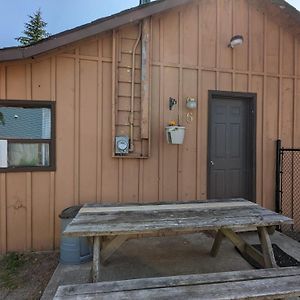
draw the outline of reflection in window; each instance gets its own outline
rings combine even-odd
[[[29,108],[7,107],[0,107],[0,111],[3,117],[4,122],[0,126],[0,134],[1,138],[12,139],[51,139],[51,110],[48,108]]]
[[[13,143],[9,144],[8,151],[9,155],[8,156],[8,166],[12,167],[23,166],[30,167],[45,166],[49,166],[49,144],[17,144]]]

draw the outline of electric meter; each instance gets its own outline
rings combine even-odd
[[[129,150],[129,137],[127,136],[117,136],[115,142],[115,148],[116,146],[115,152],[117,155],[124,154],[128,154]]]

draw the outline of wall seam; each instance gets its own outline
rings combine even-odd
[[[164,43],[163,39],[164,35],[164,24],[162,18],[159,19],[160,29],[160,47],[159,51],[160,55],[160,84],[159,88],[160,88],[159,110],[160,127],[159,142],[158,140],[159,146],[159,202],[163,201],[164,195],[164,172],[163,168],[164,158],[164,144],[163,133],[164,122],[163,118],[164,114],[164,69],[163,65],[164,59]]]
[[[103,40],[99,38],[97,42],[98,48],[98,52],[97,75],[97,130],[96,132],[97,136],[97,148],[96,153],[97,157],[96,168],[97,172],[96,173],[96,198],[98,203],[102,201],[102,154],[103,156],[102,147],[102,133],[103,125],[102,127],[103,95],[103,84],[102,82],[103,78],[102,73],[103,75]]]
[[[232,51],[232,67],[233,71],[232,76],[232,90],[235,91],[236,85],[236,51]],[[235,6],[235,0],[231,0],[232,8],[232,36],[235,35],[235,15],[236,11]]]
[[[0,251],[2,254],[6,253],[7,249],[7,187],[6,189],[7,181],[7,174],[1,172],[0,177],[0,226],[1,224],[0,229],[1,237],[0,242],[1,244]],[[6,81],[7,81],[6,66],[1,65],[3,66],[0,66],[0,85],[1,83],[0,90],[1,94],[0,95],[0,99],[5,99],[7,94]]]
[[[32,250],[32,234],[33,232],[32,215],[32,174],[31,172],[26,172],[26,225],[26,250]],[[30,64],[26,64],[25,71],[26,69],[26,99],[28,100],[32,100],[32,65]]]
[[[49,206],[49,232],[50,242],[52,249],[55,249],[55,218],[56,220],[55,211],[56,207],[55,206],[55,172],[50,172],[50,185]],[[50,89],[51,97],[51,101],[56,101],[57,97],[56,96],[56,56],[55,56],[51,58],[51,79],[50,77],[51,83],[51,91]],[[57,146],[57,141],[55,143]],[[57,160],[57,156],[55,159]],[[54,127],[57,128],[57,126]]]
[[[201,19],[202,21],[201,14],[201,8],[202,2],[199,2],[198,5],[198,67],[197,71],[198,77],[198,85],[197,92],[198,96],[197,117],[197,127],[196,125],[197,131],[196,143],[197,147],[197,160],[196,164],[197,168],[196,175],[196,196],[199,201],[202,197],[201,186],[202,179],[204,182],[204,178],[202,178],[201,169],[202,146],[201,139],[201,129],[200,129],[202,117],[201,119],[200,117],[202,113],[202,107],[201,102],[204,100],[201,100],[202,86],[202,73],[201,69],[202,61],[202,26]],[[206,164],[204,165],[207,165],[207,161],[206,159]]]
[[[297,80],[295,77],[294,81],[293,102],[293,126],[292,143],[292,147],[295,148],[296,146],[295,140],[296,126],[296,119],[297,113],[296,115],[297,101],[296,102],[297,94]],[[294,38],[294,74],[296,77],[297,73],[298,59],[297,55],[298,49],[298,43],[296,38]]]
[[[266,61],[266,53],[267,49],[266,40],[266,16],[267,15],[263,14],[263,65],[264,63],[263,68],[264,76],[263,74],[264,82],[263,97],[263,101],[262,120],[262,176],[262,194],[261,205],[264,206],[265,204],[265,196],[264,189],[265,191],[264,183],[264,179],[265,163],[264,159],[265,141],[265,113],[266,106],[267,90],[267,81],[266,70],[267,66]]]
[[[183,107],[184,103],[183,94],[183,70],[182,66],[183,62],[183,50],[184,52],[183,43],[183,14],[181,10],[178,14],[179,22],[179,62],[180,66],[179,71],[179,75],[178,96],[179,94],[178,104],[179,108],[178,109],[178,121],[181,126],[183,125]],[[183,197],[183,187],[182,189],[183,181],[183,173],[182,175],[183,169],[183,149],[184,145],[178,145],[177,148],[177,166],[178,170],[177,183],[177,200],[178,200],[182,201]]]
[[[216,1],[216,89],[218,90],[220,87],[220,73],[219,69],[220,63],[220,47],[219,43],[220,43],[219,39],[220,33],[220,21],[219,23],[220,18],[220,14],[219,1]]]
[[[75,62],[75,71],[74,86],[75,84],[74,105],[75,109],[74,110],[74,188],[74,202],[77,206],[80,202],[80,174],[80,107],[80,67],[79,50],[78,46],[75,51],[76,55]]]

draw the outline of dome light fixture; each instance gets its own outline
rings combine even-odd
[[[186,106],[188,109],[195,110],[197,107],[197,100],[193,98],[190,98],[190,97],[186,99]]]
[[[229,47],[233,49],[234,48],[237,46],[242,45],[244,41],[244,39],[242,35],[236,35],[232,37],[228,46]]]

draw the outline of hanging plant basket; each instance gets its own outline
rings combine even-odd
[[[168,145],[169,144],[183,144],[184,140],[185,132],[185,127],[181,126],[167,126],[165,129],[165,131]]]

